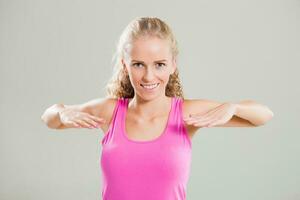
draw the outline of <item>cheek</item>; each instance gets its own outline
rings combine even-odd
[[[169,82],[168,81],[170,77],[170,74],[162,74],[161,76],[161,80],[162,78],[165,82]]]
[[[139,84],[138,83],[142,77],[141,78],[140,73],[136,73],[132,72],[131,73],[129,76],[131,83],[135,85],[135,84]]]

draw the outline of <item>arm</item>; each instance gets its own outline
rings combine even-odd
[[[83,110],[82,107],[74,105],[69,105],[71,106],[60,104],[55,104],[53,105],[45,110],[46,111],[42,114],[41,119],[49,128],[55,129],[59,129],[64,128],[63,125],[60,120],[59,113],[61,111],[67,107],[74,107],[72,108],[79,110],[77,111]]]
[[[46,123],[49,128],[58,129],[62,129],[69,128],[62,124],[60,119],[59,112],[63,111],[66,108],[70,108],[76,110],[74,111],[84,112],[88,114],[93,116],[93,117],[105,119],[105,121],[110,122],[112,115],[117,99],[111,98],[96,98],[98,99],[93,99],[81,104],[71,105],[56,104],[48,108],[41,117],[42,120]]]
[[[273,112],[266,106],[258,103],[252,100],[245,100],[235,104],[236,106],[236,110],[235,115],[239,117],[247,120],[257,126],[263,125],[268,121],[274,116]]]
[[[208,122],[208,119],[211,122],[219,119],[223,115],[228,115],[223,117],[228,118],[230,115],[230,119],[224,123],[213,125],[216,127],[250,127],[262,125],[272,118],[273,114],[272,111],[265,106],[257,103],[251,100],[247,100],[241,101],[237,103],[231,103],[229,102],[226,104],[217,101],[205,99],[193,99],[191,100],[185,100],[185,117],[187,123],[189,121],[188,125],[194,127],[199,128],[196,123],[201,123],[199,124],[205,125],[201,121],[203,122],[203,117],[206,118],[204,121]],[[194,119],[189,119],[188,115],[192,115]],[[231,104],[232,106],[227,107]],[[227,106],[220,106],[225,105]]]

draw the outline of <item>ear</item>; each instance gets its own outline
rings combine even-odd
[[[127,71],[126,64],[123,58],[122,57],[121,61],[123,69],[127,74],[128,72]]]
[[[175,57],[172,62],[172,69],[171,73],[173,74],[175,71],[177,67],[177,60]]]

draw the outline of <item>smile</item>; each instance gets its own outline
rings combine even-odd
[[[157,84],[145,85],[141,84],[142,87],[148,90],[152,90],[156,88],[159,84],[160,83],[155,83]]]

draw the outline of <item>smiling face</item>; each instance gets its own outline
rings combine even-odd
[[[131,49],[122,61],[123,67],[127,72],[132,85],[135,91],[135,95],[142,97],[143,99],[147,99],[163,95],[165,96],[165,91],[167,84],[169,80],[169,76],[175,71],[176,67],[176,61],[173,57],[171,51],[168,41],[155,37],[141,37],[133,42]]]

